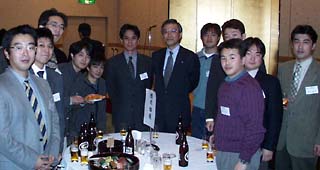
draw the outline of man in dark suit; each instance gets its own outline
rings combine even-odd
[[[5,51],[5,57],[9,60],[10,66],[0,77],[0,133],[0,169],[12,170],[51,169],[54,160],[58,160],[60,138],[59,123],[59,117],[52,97],[52,93],[48,82],[29,73],[29,69],[34,60],[36,49],[35,45],[36,33],[33,28],[27,25],[23,25],[10,29],[6,34],[2,44]]]
[[[153,78],[151,70],[151,58],[147,56],[138,53],[137,50],[138,43],[140,36],[140,31],[137,26],[129,24],[125,24],[121,27],[119,35],[124,48],[124,52],[112,57],[107,63],[106,79],[108,92],[110,96],[112,105],[112,113],[113,123],[116,133],[122,129],[121,125],[129,126],[134,129],[141,130],[148,130],[147,126],[143,124],[145,98],[146,88],[151,89]]]
[[[91,26],[87,23],[80,23],[78,27],[79,37],[80,35],[81,40],[85,40],[92,44],[93,50],[93,56],[99,56],[104,58],[105,56],[105,45],[101,42],[90,38],[91,32]]]
[[[259,68],[263,62],[262,61],[265,54],[265,47],[263,43],[259,38],[255,38],[249,37],[243,41],[243,45],[245,56],[245,65],[246,69],[250,75],[258,81],[262,89],[264,94],[264,98],[265,106],[263,124],[266,131],[263,142],[261,146],[262,150],[262,161],[260,165],[260,170],[268,170],[268,162],[273,158],[273,154],[276,149],[280,131],[283,113],[282,98],[282,93],[280,84],[279,80],[275,77],[266,73],[262,72]]]
[[[155,89],[157,97],[156,110],[156,124],[161,132],[175,132],[178,121],[178,118],[181,113],[182,116],[184,128],[189,128],[191,120],[189,93],[193,91],[198,85],[200,72],[200,65],[199,60],[196,54],[180,45],[180,43],[182,36],[182,26],[174,19],[168,19],[162,24],[161,31],[164,40],[167,46],[167,48],[160,49],[152,54],[152,66],[155,77]]]
[[[288,98],[289,102],[287,106],[284,109],[283,120],[277,147],[276,160],[276,170],[315,170],[317,159],[320,155],[320,97],[319,93],[320,79],[320,63],[313,58],[312,54],[316,47],[317,39],[317,34],[313,28],[309,25],[297,25],[291,33],[292,50],[296,60],[286,62],[280,65],[278,71],[278,75],[284,96]]]
[[[54,37],[54,43],[57,43],[62,36],[64,32],[64,29],[68,26],[67,17],[64,13],[58,11],[54,8],[43,11],[40,15],[40,16],[38,20],[38,27],[41,28],[48,28],[52,33]],[[53,55],[47,64],[47,66],[51,67],[52,68],[57,68],[57,64],[67,62],[71,60],[69,57],[68,59],[66,55],[63,51],[56,47],[54,47],[54,51]]]
[[[61,74],[62,73],[57,70],[50,68],[46,66],[47,63],[50,59],[52,55],[54,46],[53,36],[50,30],[46,28],[40,28],[36,30],[37,34],[37,49],[34,63],[31,67],[30,72],[38,77],[42,78],[48,81],[49,84],[52,91],[53,100],[54,100],[57,110],[59,114],[60,130],[60,135],[61,140],[60,147],[60,153],[62,153],[63,149],[63,144],[65,125],[65,117],[62,98],[63,100],[63,79]]]

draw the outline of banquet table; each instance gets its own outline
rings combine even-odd
[[[155,143],[160,149],[159,154],[168,153],[177,155],[172,159],[172,170],[203,170],[208,169],[213,170],[217,170],[215,160],[212,162],[206,162],[206,150],[202,150],[201,146],[202,140],[193,137],[187,136],[187,140],[189,147],[189,165],[186,167],[179,167],[178,162],[179,158],[179,145],[175,145],[175,134],[171,133],[164,133],[160,132],[158,138],[153,138]],[[81,165],[80,162],[71,162],[71,157],[70,150],[68,147],[63,154],[63,158],[61,163],[63,170],[87,170],[90,168],[86,165]],[[139,170],[145,170],[149,161],[148,160],[146,154],[142,155],[136,152],[135,151],[135,155],[139,158],[140,163]],[[111,137],[118,140],[122,139],[119,133],[114,133],[112,134],[104,135],[103,139],[107,139]],[[142,139],[149,140],[149,132],[142,132]]]

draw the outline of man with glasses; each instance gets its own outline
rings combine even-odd
[[[24,170],[29,169],[51,169],[51,166],[58,158],[60,138],[59,123],[59,119],[53,99],[51,90],[49,84],[44,80],[29,73],[29,68],[34,61],[36,49],[36,33],[33,28],[27,25],[23,25],[10,29],[5,35],[2,44],[4,49],[4,53],[10,64],[9,68],[0,76],[0,133],[0,169]]]
[[[182,28],[179,22],[174,19],[168,19],[162,24],[161,31],[164,40],[167,46],[167,48],[160,49],[152,54],[152,66],[155,78],[155,89],[157,97],[156,112],[156,124],[161,132],[175,132],[179,116],[181,113],[183,124],[185,129],[190,128],[191,117],[189,93],[191,93],[197,86],[199,81],[200,67],[198,56],[191,51],[181,46],[180,43],[182,36]]]
[[[59,40],[64,32],[64,30],[67,26],[67,17],[64,13],[60,12],[53,8],[49,9],[42,12],[38,20],[38,25],[39,29],[44,27],[49,29],[52,33],[54,37],[54,43],[56,44]],[[71,60],[67,58],[67,57],[65,53],[58,48],[56,47],[55,46],[53,55],[47,65],[53,68],[57,68],[57,64],[67,62]]]

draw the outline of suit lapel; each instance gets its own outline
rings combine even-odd
[[[313,60],[308,69],[305,75],[303,80],[302,81],[296,97],[296,101],[297,101],[303,96],[306,94],[305,87],[312,86],[314,81],[316,77],[315,75],[319,73],[316,72],[317,69],[316,62]]]

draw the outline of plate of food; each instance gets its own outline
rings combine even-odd
[[[100,101],[106,98],[106,96],[98,94],[90,94],[86,96],[84,97],[86,98],[84,98],[86,102],[95,102]]]
[[[122,169],[129,170],[139,170],[139,159],[135,156],[123,153],[107,153],[103,154],[100,154],[94,155],[89,158],[89,164],[90,170],[109,170],[113,169],[118,170],[124,170]]]

